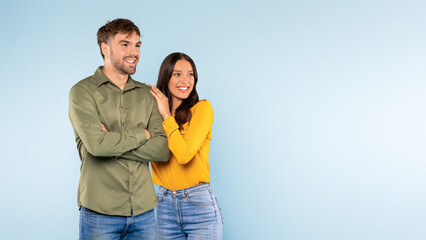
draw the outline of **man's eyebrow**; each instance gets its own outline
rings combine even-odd
[[[130,44],[131,42],[126,40],[122,40],[118,42],[121,43],[125,43]],[[141,44],[141,41],[137,41],[139,42],[136,42],[136,44]]]

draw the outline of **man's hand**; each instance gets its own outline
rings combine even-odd
[[[152,137],[149,131],[145,129],[144,129],[146,133],[146,136],[147,140],[151,139]]]
[[[146,133],[146,136],[147,140],[151,139],[152,137],[149,131],[145,129],[144,129]],[[102,124],[101,123],[103,131],[108,132],[108,131],[104,125]]]

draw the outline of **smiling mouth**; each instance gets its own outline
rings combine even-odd
[[[189,89],[189,87],[178,87],[179,90],[185,91]]]
[[[136,56],[128,56],[124,58],[124,61],[127,63],[132,64],[136,64],[136,63],[138,59],[138,57]]]

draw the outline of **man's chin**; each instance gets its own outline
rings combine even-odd
[[[128,72],[130,72],[127,74],[132,75],[136,72],[136,67],[137,66],[128,68]]]
[[[136,67],[132,68],[131,68],[127,67],[129,68],[124,68],[120,69],[121,72],[125,74],[132,75],[136,72]]]

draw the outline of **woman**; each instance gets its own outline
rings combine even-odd
[[[208,155],[213,119],[213,111],[210,103],[206,100],[199,101],[196,86],[198,78],[195,64],[191,58],[183,53],[173,53],[165,58],[160,68],[157,86],[152,86],[151,94],[156,98],[159,111],[164,120],[163,127],[167,135],[171,156],[168,162],[158,162],[152,163],[153,182],[160,186],[157,195],[159,203],[157,207],[157,229],[158,239],[222,239],[222,231],[223,219],[219,205],[209,185],[210,181]]]

